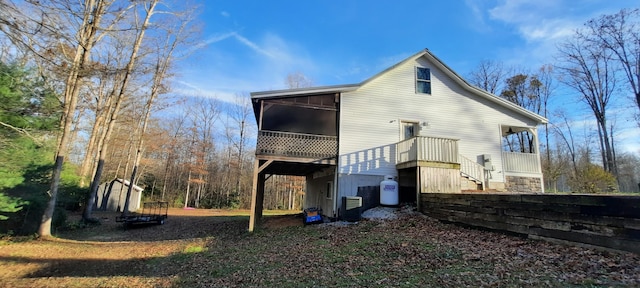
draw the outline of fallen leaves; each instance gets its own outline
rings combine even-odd
[[[0,270],[19,269],[20,265],[34,269],[33,260],[39,259],[45,265],[56,265],[56,269],[46,268],[47,278],[9,278],[15,286],[68,286],[97,283],[103,286],[144,287],[184,286],[193,287],[308,287],[357,286],[414,287],[446,287],[531,286],[540,287],[593,286],[640,286],[640,256],[632,253],[603,251],[573,246],[561,245],[443,223],[419,214],[409,213],[387,221],[362,221],[354,225],[312,225],[303,227],[301,219],[294,216],[278,218],[251,235],[246,232],[247,218],[216,216],[197,217],[185,216],[169,217],[167,224],[126,231],[116,227],[103,226],[100,231],[77,231],[69,235],[81,241],[83,237],[101,239],[106,242],[102,245],[76,243],[28,242],[5,245],[0,253]],[[87,272],[77,263],[90,263],[95,266]],[[50,251],[49,261],[36,251]],[[98,259],[110,259],[103,263]]]

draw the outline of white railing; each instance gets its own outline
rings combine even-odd
[[[511,172],[534,173],[541,173],[540,169],[539,158],[538,154],[532,153],[505,152],[502,152],[503,164],[503,168],[505,172]]]
[[[396,149],[397,153],[396,158],[396,163],[402,163],[412,161],[427,161],[449,163],[458,163],[458,155],[459,157],[457,139],[417,136],[412,138],[404,140],[396,144]]]
[[[474,161],[463,156],[460,156],[460,172],[470,178],[477,181],[481,182],[483,189],[485,186],[484,184],[485,180],[485,170],[483,165],[481,165]]]

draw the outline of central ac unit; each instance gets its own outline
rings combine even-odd
[[[344,212],[342,216],[343,220],[353,222],[361,220],[362,206],[362,197],[356,196],[346,196],[342,198],[342,207]]]

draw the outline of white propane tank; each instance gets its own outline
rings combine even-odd
[[[385,180],[381,181],[380,186],[380,205],[395,206],[399,204],[398,183],[393,180],[393,176],[385,175]]]

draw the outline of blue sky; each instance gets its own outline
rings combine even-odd
[[[600,15],[618,12],[622,8],[631,8],[635,1],[611,0],[476,0],[426,1],[411,0],[389,1],[365,0],[319,1],[237,1],[202,1],[201,19],[203,26],[201,44],[196,46],[190,59],[180,66],[180,77],[175,86],[177,93],[194,96],[213,97],[223,101],[232,101],[233,96],[250,92],[285,88],[286,75],[295,72],[300,72],[312,79],[316,86],[358,83],[426,47],[454,70],[464,77],[485,58],[535,70],[543,64],[552,63],[556,44],[588,20]],[[563,97],[560,104],[575,103],[575,98]],[[631,137],[640,138],[636,128],[630,132]]]

